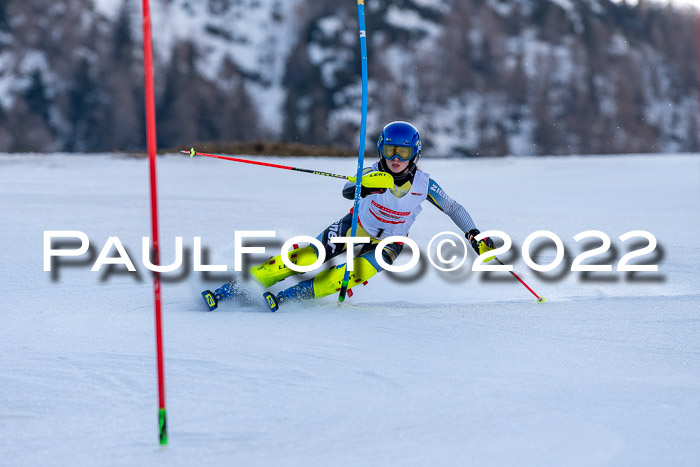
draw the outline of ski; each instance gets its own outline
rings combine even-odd
[[[263,297],[271,312],[276,312],[279,308],[279,304],[277,298],[270,292],[263,292]]]
[[[216,310],[222,301],[228,301],[235,302],[239,305],[252,305],[259,306],[263,304],[265,309],[274,312],[279,309],[279,302],[276,297],[270,292],[265,292],[263,295],[264,302],[257,298],[251,297],[249,293],[242,289],[233,282],[228,282],[213,291],[208,289],[200,292],[208,311],[212,311]]]
[[[214,293],[210,290],[206,290],[202,292],[201,293],[201,294],[207,306],[209,311],[214,311],[218,306],[218,301]]]

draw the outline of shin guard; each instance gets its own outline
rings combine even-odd
[[[313,280],[314,292],[315,298],[320,298],[334,293],[340,290],[345,270],[345,264],[343,264],[317,274]],[[366,259],[361,256],[354,259],[353,270],[350,274],[348,288],[351,288],[366,281],[377,273],[377,269]]]
[[[249,269],[252,276],[264,287],[268,287],[293,275],[299,273],[287,267],[282,261],[281,254],[277,256]],[[313,264],[318,258],[316,250],[310,245],[305,247],[295,249],[289,252],[289,259],[291,263],[301,266],[307,266]]]

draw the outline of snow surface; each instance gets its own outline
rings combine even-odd
[[[504,280],[485,282],[465,268],[456,273],[380,274],[340,308],[332,297],[307,305],[288,306],[273,314],[255,306],[224,304],[212,314],[203,310],[198,291],[221,283],[192,273],[163,285],[165,362],[170,444],[164,452],[158,448],[152,285],[141,263],[141,237],[150,235],[147,160],[108,155],[0,155],[0,232],[2,296],[0,303],[0,453],[2,465],[519,465],[696,465],[700,454],[700,285],[700,158],[696,155],[603,157],[423,160],[421,164],[448,193],[467,207],[480,228],[508,231],[518,248],[532,231],[546,229],[558,234],[573,257],[583,250],[571,237],[584,230],[597,229],[609,234],[619,253],[607,262],[614,264],[629,249],[617,236],[641,228],[655,234],[663,253],[658,259],[659,273],[641,273],[637,282],[620,273],[597,273],[588,281],[559,269],[540,277],[514,256],[515,270],[548,301],[542,306],[506,273],[491,275]],[[350,209],[337,179],[209,159],[171,156],[158,158],[162,263],[172,261],[174,237],[181,236],[191,249],[193,236],[201,236],[213,263],[233,265],[234,230],[277,230],[278,243],[268,243],[270,255],[289,235],[315,235]],[[141,274],[90,272],[91,260],[66,258],[56,280],[42,268],[44,230],[79,230],[88,234],[97,255],[109,236],[119,236]],[[423,250],[434,233],[457,229],[445,215],[427,204],[410,234]],[[271,159],[264,160],[337,173],[355,173],[354,160],[323,158]],[[539,260],[544,263],[555,253],[550,249]]]

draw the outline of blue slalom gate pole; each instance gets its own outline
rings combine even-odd
[[[358,7],[359,29],[361,52],[362,78],[362,109],[357,171],[352,222],[351,229],[351,237],[355,237],[357,230],[358,214],[361,189],[361,182],[363,169],[366,134],[366,130],[368,91],[366,34],[365,25],[364,0],[357,0]],[[338,299],[341,304],[345,299],[348,288],[350,271],[347,264],[342,281]]]

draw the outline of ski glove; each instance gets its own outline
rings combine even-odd
[[[382,193],[386,191],[386,188],[373,188],[362,186],[361,189],[360,196],[363,198],[369,195],[374,194],[378,194]]]
[[[371,194],[379,193],[383,193],[387,189],[379,188],[372,188],[363,186],[361,187],[360,196],[363,198]],[[350,200],[354,199],[355,189],[355,185],[347,184],[342,193],[343,197]]]
[[[365,197],[371,194],[379,194],[394,186],[394,180],[390,173],[379,171],[371,171],[363,174],[361,185],[361,197]]]
[[[473,248],[476,252],[478,256],[494,249],[495,249],[494,243],[490,237],[485,237],[478,241],[474,238],[480,234],[480,232],[478,229],[473,229],[465,234],[467,239],[471,244]],[[491,261],[494,257],[493,256],[483,260],[486,262]]]

